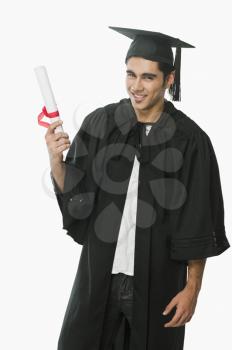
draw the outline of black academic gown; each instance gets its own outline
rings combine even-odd
[[[223,200],[217,161],[210,138],[194,121],[179,110],[170,102],[165,100],[164,111],[146,137],[144,123],[138,122],[130,99],[123,99],[118,102],[96,109],[85,118],[71,145],[65,160],[66,171],[64,193],[60,193],[58,186],[51,175],[58,203],[62,213],[63,227],[76,243],[83,245],[76,275],[64,318],[58,342],[58,350],[100,350],[100,342],[115,250],[129,181],[135,155],[140,162],[135,247],[133,317],[130,350],[182,350],[184,345],[185,326],[165,328],[164,324],[173,318],[175,308],[169,315],[163,316],[162,312],[173,297],[185,287],[186,281],[188,260],[205,258],[218,255],[230,247],[225,233]],[[115,341],[114,350],[124,350],[123,341],[126,323],[123,323]]]

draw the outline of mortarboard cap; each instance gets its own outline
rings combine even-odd
[[[128,28],[115,27],[109,26],[109,28],[114,30],[124,35],[133,40],[130,46],[126,56],[125,63],[132,56],[142,57],[149,60],[154,61],[166,63],[172,66],[175,71],[175,78],[174,83],[172,88],[173,100],[176,101],[180,101],[180,80],[181,58],[181,48],[195,48],[193,46],[176,38],[157,32],[148,31]],[[176,47],[175,62],[173,56],[172,47]]]

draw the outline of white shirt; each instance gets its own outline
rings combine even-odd
[[[121,272],[128,275],[134,275],[134,256],[135,240],[136,222],[137,208],[138,186],[138,179],[140,162],[138,161],[136,155],[135,157],[131,175],[130,179],[123,213],[115,253],[112,271],[113,275]],[[152,125],[148,124],[146,126],[146,134],[147,136]]]

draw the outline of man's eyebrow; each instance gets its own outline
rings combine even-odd
[[[145,71],[142,75],[142,76],[157,77],[157,74],[146,72]],[[135,73],[131,70],[126,70],[126,73],[131,73],[135,75]]]

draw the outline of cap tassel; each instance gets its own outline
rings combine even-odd
[[[180,101],[181,99],[180,73],[181,67],[181,47],[176,47],[175,61],[174,65],[175,69],[175,77],[172,89],[173,100],[176,101]]]

